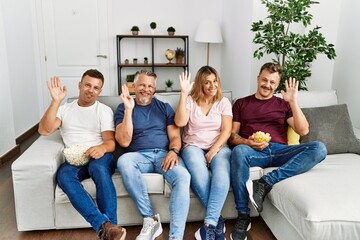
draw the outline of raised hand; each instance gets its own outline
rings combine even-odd
[[[181,91],[182,92],[188,93],[191,89],[194,83],[195,82],[191,82],[191,73],[186,71],[179,75],[179,76]]]
[[[135,104],[135,102],[133,98],[129,93],[128,87],[124,84],[122,86],[122,92],[120,96],[120,97],[122,100],[124,104],[125,109],[130,109],[130,110],[134,108]]]
[[[294,78],[289,78],[289,80],[286,80],[285,83],[286,88],[286,92],[282,90],[281,91],[282,96],[285,101],[289,102],[296,101],[297,97],[299,82]]]
[[[47,80],[47,85],[50,92],[51,96],[53,100],[54,101],[58,103],[62,103],[60,102],[65,98],[67,91],[66,86],[61,87],[61,82],[59,77],[52,77],[50,82],[48,81]]]

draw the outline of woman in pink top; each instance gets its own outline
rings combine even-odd
[[[181,92],[178,106],[175,116],[175,123],[180,127],[184,127],[182,139],[183,141],[183,148],[180,153],[191,176],[191,188],[198,197],[203,205],[206,209],[206,214],[204,224],[195,234],[195,239],[225,239],[225,231],[224,220],[220,214],[228,192],[230,183],[230,159],[231,151],[227,145],[227,141],[231,134],[232,118],[232,107],[230,102],[227,98],[222,96],[222,92],[219,75],[215,69],[209,66],[204,66],[199,69],[196,75],[194,82],[190,83],[190,73],[184,72],[179,76],[180,80]]]

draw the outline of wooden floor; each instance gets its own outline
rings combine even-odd
[[[3,165],[0,169],[0,240],[48,240],[96,240],[97,238],[96,234],[91,228],[83,229],[59,230],[48,230],[21,232],[17,231],[16,225],[14,201],[12,180],[11,171],[11,163],[15,160],[11,160]],[[252,227],[249,233],[248,239],[251,240],[277,240],[276,239],[264,222],[261,217],[252,218]],[[186,240],[193,240],[195,231],[203,224],[200,222],[196,222],[194,223],[188,223],[186,226],[184,238]],[[141,229],[141,226],[133,226],[131,227],[126,227],[127,231],[127,240],[134,240]],[[235,220],[226,220],[226,239],[230,239],[229,235],[235,223]],[[39,136],[35,135],[21,145],[21,153]],[[168,240],[169,225],[167,224],[163,224],[164,231],[162,240]]]

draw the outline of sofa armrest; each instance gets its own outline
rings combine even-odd
[[[63,161],[63,156],[62,152],[64,145],[58,130],[49,136],[40,136],[12,165],[12,172],[14,193],[16,216],[17,226],[19,231],[24,231],[36,229],[48,229],[55,228],[55,211],[54,200],[56,181],[55,177],[58,168]]]

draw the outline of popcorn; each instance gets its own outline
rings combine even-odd
[[[252,138],[253,138],[255,142],[260,143],[265,142],[269,142],[271,139],[271,137],[269,133],[265,133],[261,131],[259,131],[255,132],[252,136]]]
[[[83,166],[87,164],[89,160],[89,157],[86,157],[84,154],[89,148],[90,147],[82,144],[76,144],[74,145],[64,149],[63,152],[66,161],[72,165],[77,166]]]

